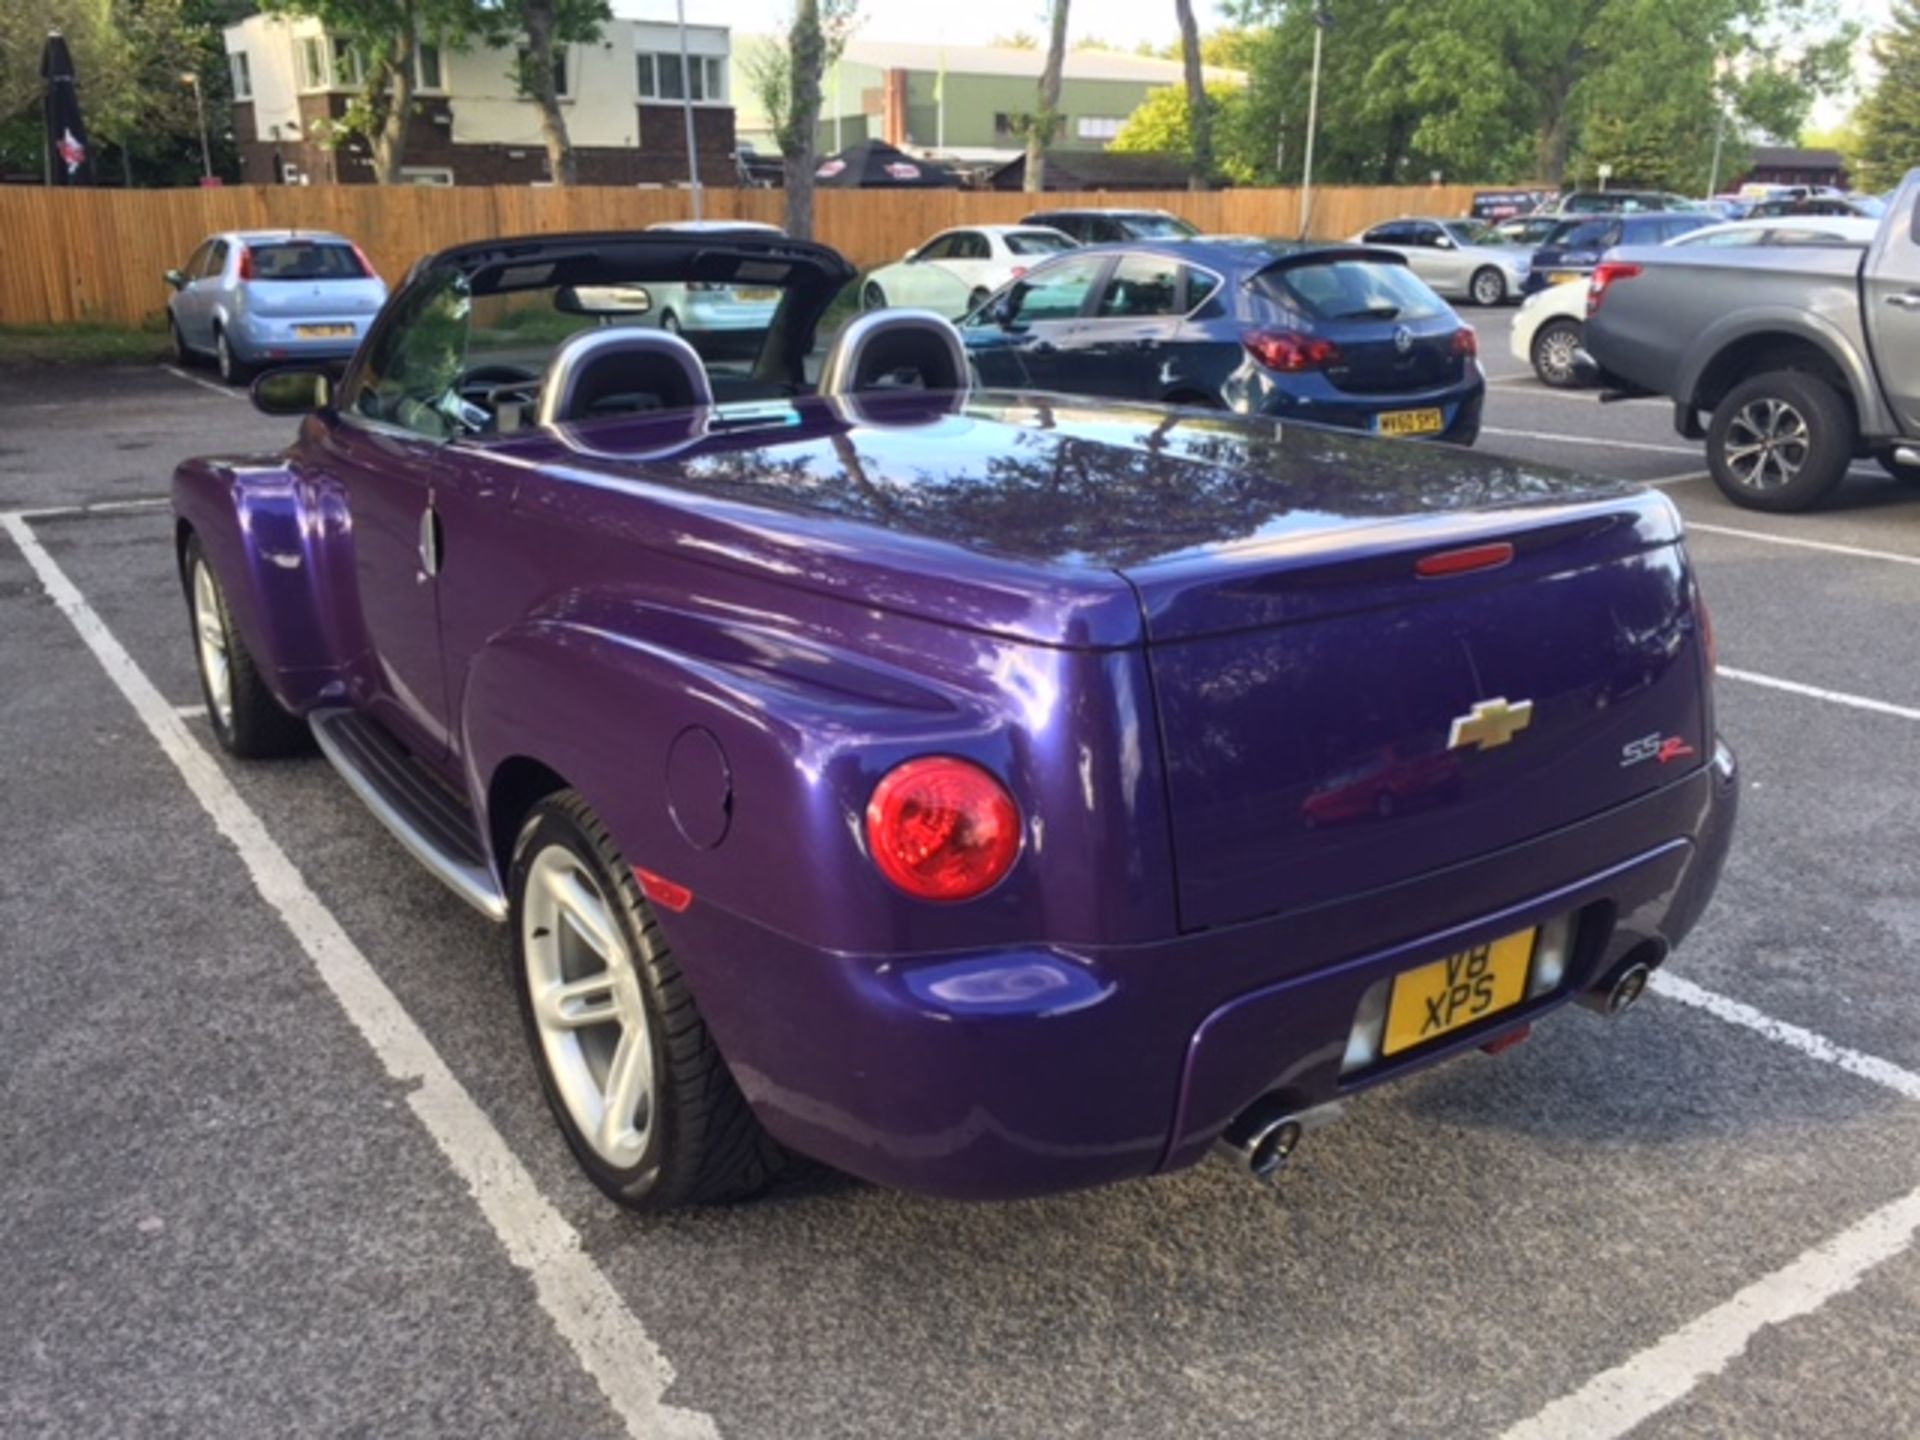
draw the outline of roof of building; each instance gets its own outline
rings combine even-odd
[[[847,63],[883,69],[936,72],[944,68],[950,74],[1009,76],[1038,79],[1046,57],[1042,48],[870,40],[857,37],[849,41],[843,53]],[[1107,50],[1078,49],[1070,51],[1064,59],[1063,77],[1068,80],[1130,81],[1158,85],[1183,84],[1184,72],[1180,61]],[[1244,71],[1205,66],[1204,73],[1207,81],[1245,83]]]
[[[1754,146],[1752,153],[1753,167],[1844,170],[1846,166],[1845,158],[1838,151],[1824,148],[1809,148],[1785,146]]]
[[[1181,154],[1118,152],[1107,150],[1050,150],[1046,160],[1045,183],[1046,190],[1093,190],[1104,189],[1177,190],[1188,187],[1192,162]],[[997,189],[1021,188],[1025,173],[1024,153],[992,173],[991,184]]]

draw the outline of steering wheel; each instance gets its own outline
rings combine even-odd
[[[511,394],[537,387],[541,378],[539,374],[524,367],[505,363],[489,363],[475,366],[462,372],[456,388],[461,397],[476,403],[490,405],[502,394]]]

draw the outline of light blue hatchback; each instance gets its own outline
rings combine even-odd
[[[176,356],[184,363],[202,355],[213,358],[223,378],[237,384],[259,369],[279,364],[343,361],[351,357],[387,297],[387,288],[359,248],[344,237],[324,232],[274,230],[227,232],[206,238],[184,265],[164,276],[175,292],[168,301],[169,327]]]

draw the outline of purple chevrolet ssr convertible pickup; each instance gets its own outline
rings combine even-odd
[[[1711,637],[1673,506],[1660,494],[1490,458],[1222,414],[973,389],[954,328],[919,311],[857,316],[815,365],[815,327],[854,272],[835,252],[774,235],[713,232],[550,236],[470,244],[420,262],[341,378],[283,370],[255,382],[262,409],[305,416],[283,455],[191,461],[174,478],[179,559],[212,727],[235,756],[280,754],[314,743],[415,858],[512,935],[511,973],[536,1069],[564,1136],[593,1180],[622,1202],[653,1208],[756,1191],[796,1152],[881,1183],[944,1196],[1012,1197],[1178,1170],[1215,1148],[1266,1174],[1341,1097],[1473,1049],[1499,1050],[1564,1001],[1619,1010],[1692,927],[1716,884],[1735,816],[1735,765],[1713,726]],[[659,325],[655,292],[696,284],[775,300],[749,357]]]

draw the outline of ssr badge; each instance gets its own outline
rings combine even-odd
[[[1664,765],[1674,760],[1693,756],[1697,752],[1681,735],[1665,736],[1658,732],[1654,733],[1629,742],[1622,747],[1621,768],[1628,768],[1652,760]]]

